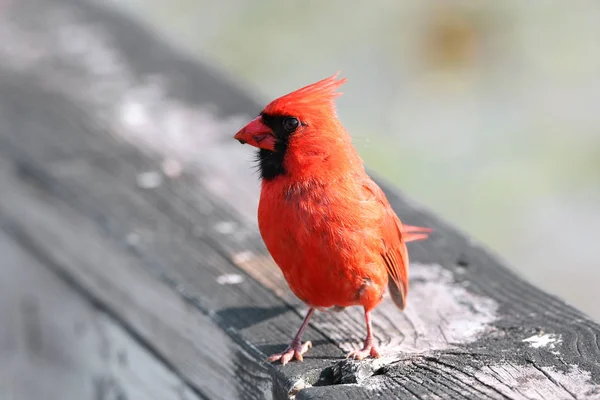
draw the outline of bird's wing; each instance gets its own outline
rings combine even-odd
[[[430,232],[431,229],[411,226],[403,226],[400,220],[391,207],[384,193],[378,185],[370,179],[367,179],[364,184],[365,189],[371,193],[380,204],[384,210],[383,214],[382,229],[383,246],[382,255],[390,279],[388,285],[391,297],[395,304],[402,310],[405,308],[408,289],[408,274],[409,260],[407,248],[405,243],[409,241],[420,240],[427,237],[426,232]]]

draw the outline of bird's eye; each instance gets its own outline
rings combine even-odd
[[[297,118],[291,117],[290,117],[283,120],[283,127],[287,132],[291,133],[295,131],[298,127],[300,123]]]

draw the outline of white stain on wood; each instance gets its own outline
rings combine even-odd
[[[239,284],[244,281],[244,277],[242,275],[236,274],[224,274],[219,276],[216,280],[218,284],[225,285],[232,285]]]
[[[417,354],[435,350],[443,350],[452,348],[456,345],[470,343],[475,341],[493,328],[491,324],[496,320],[498,305],[494,300],[474,294],[464,286],[455,282],[452,272],[437,264],[421,264],[415,263],[411,265],[410,280],[410,287],[407,307],[403,313],[387,298],[373,311],[373,319],[375,327],[375,335],[381,344],[380,349],[384,355],[393,356],[399,353]],[[344,329],[340,329],[339,320],[335,316],[325,319],[314,322],[322,331],[326,331],[345,352],[362,347],[360,331],[349,333]],[[355,320],[362,321],[362,310],[356,306],[344,312],[353,316]],[[347,315],[338,318],[348,319]]]
[[[160,186],[163,180],[161,174],[155,171],[149,171],[138,174],[136,178],[136,182],[137,186],[143,189],[154,189]]]
[[[600,399],[600,386],[591,382],[591,374],[574,365],[569,365],[567,371],[560,371],[553,367],[530,365],[523,366],[506,363],[487,366],[477,371],[473,370],[473,374],[479,381],[497,390],[489,394],[497,396],[499,391],[502,395],[515,400],[550,400],[581,399],[596,400]]]
[[[527,342],[531,347],[536,348],[541,348],[546,347],[551,349],[555,347],[555,345],[562,342],[560,335],[557,335],[545,333],[541,333],[533,336],[523,339],[523,342]]]
[[[137,232],[130,232],[126,237],[126,242],[129,246],[136,247],[140,245],[142,241],[141,235]]]
[[[467,287],[454,281],[453,273],[437,264],[422,264],[412,263],[411,268],[411,277],[412,283],[408,305],[405,314],[415,325],[428,327],[427,336],[431,338],[431,342],[435,348],[435,343],[467,343],[477,340],[481,334],[486,332],[497,317],[497,303],[489,298],[476,295],[469,291]]]
[[[149,117],[146,109],[143,104],[143,103],[135,101],[126,101],[122,106],[120,110],[121,111],[120,116],[123,124],[131,129],[136,129],[148,123]]]
[[[236,223],[232,221],[220,221],[213,226],[214,230],[221,234],[227,235],[235,232],[237,227]]]

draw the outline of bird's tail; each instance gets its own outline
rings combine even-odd
[[[405,225],[403,223],[401,231],[404,242],[409,242],[427,239],[428,237],[428,233],[431,233],[433,230],[430,228],[421,227],[417,226]]]

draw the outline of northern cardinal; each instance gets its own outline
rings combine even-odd
[[[349,353],[348,357],[362,359],[368,356],[380,357],[374,341],[370,313],[380,302],[387,284],[394,303],[402,310],[406,304],[409,259],[405,242],[426,238],[431,229],[403,225],[391,207],[383,191],[366,173],[362,161],[352,143],[351,138],[336,116],[334,100],[340,94],[335,90],[347,80],[337,78],[337,74],[280,97],[268,104],[261,113],[234,136],[238,141],[258,148],[258,164],[262,180],[258,217],[259,230],[269,252],[282,271],[291,289],[309,308],[301,327],[287,349],[268,358],[270,362],[280,361],[284,365],[293,358],[301,361],[311,342],[301,343],[301,337],[315,309],[333,308],[339,310],[349,306],[361,305],[364,309],[367,333],[363,348]]]

